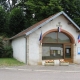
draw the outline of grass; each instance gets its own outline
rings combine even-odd
[[[22,62],[20,62],[13,58],[0,58],[0,66],[17,66],[24,65],[24,63]]]

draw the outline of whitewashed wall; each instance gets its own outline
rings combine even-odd
[[[22,62],[26,63],[26,39],[24,37],[20,37],[15,39],[12,41],[13,55],[13,57]]]
[[[69,22],[65,17],[61,15],[61,16],[58,17],[52,21],[51,21],[45,25],[41,28],[29,35],[29,64],[32,65],[37,65],[39,61],[40,63],[42,56],[40,51],[41,49],[39,39],[41,31],[42,31],[42,35],[43,34],[49,30],[53,29],[57,29],[57,26],[55,25],[58,25],[58,22],[61,22],[62,28],[63,29],[67,31],[71,34],[72,34],[75,39],[74,50],[74,55],[73,53],[74,57],[74,62],[76,62],[77,61],[78,63],[78,59],[80,62],[80,55],[77,55],[77,47],[80,47],[80,42],[78,45],[77,40],[77,38],[79,33],[77,32],[76,28],[74,28],[72,24],[68,24]],[[75,45],[76,43],[76,47]]]
[[[39,32],[38,34],[35,30],[35,32],[29,36],[29,64],[32,65],[37,65],[39,61],[39,56],[40,58],[39,53]]]
[[[72,34],[75,40],[75,44],[73,44],[74,46],[74,55],[73,53],[74,57],[74,62],[76,63],[80,63],[80,55],[78,55],[77,50],[78,47],[80,47],[80,43],[78,43],[77,38],[79,33],[77,32],[76,28],[74,28],[72,24],[68,24],[69,22],[65,17],[61,15],[62,16],[60,16],[53,20],[48,23],[40,28],[36,31],[29,35],[29,37],[27,39],[28,40],[26,44],[26,41],[27,40],[23,37],[19,37],[19,38],[13,40],[12,42],[13,52],[14,50],[13,54],[14,58],[15,58],[20,61],[25,63],[26,61],[26,50],[27,49],[27,54],[28,56],[27,57],[28,61],[27,59],[29,65],[37,65],[41,63],[42,61],[42,48],[40,44],[39,39],[41,32],[42,30],[42,34],[43,34],[48,31],[52,29],[57,29],[58,22],[61,22],[60,26],[61,25],[62,25],[62,29],[66,30],[67,31],[71,34]],[[26,47],[26,45],[29,47],[27,48]]]

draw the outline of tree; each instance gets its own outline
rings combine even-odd
[[[28,20],[27,22],[29,21],[29,22],[33,22],[31,23],[30,24],[31,25],[45,18],[58,12],[62,10],[66,13],[67,13],[69,17],[71,17],[80,27],[80,0],[43,0],[45,1],[41,0],[36,1],[38,0],[26,0],[28,1],[24,2],[26,9],[27,16],[26,14],[26,16]],[[34,13],[36,15],[35,18],[32,18],[32,14]],[[30,23],[28,23],[26,23],[28,24]]]
[[[71,17],[80,27],[80,0],[61,0],[60,4],[64,11],[65,12],[67,13],[69,17]]]
[[[27,0],[24,4],[26,8],[26,18],[28,19],[27,22],[28,26],[26,27],[28,27],[33,24],[39,21],[52,15],[56,13],[61,11],[62,9],[60,5],[59,4],[59,0],[43,0],[45,1],[41,0],[36,1],[38,0]],[[32,14],[35,14],[35,18],[32,17]],[[30,24],[29,26],[29,22],[31,22]]]
[[[41,20],[42,20],[54,14],[63,10],[63,11],[67,13],[69,17],[71,17],[80,27],[80,0],[37,0],[39,1],[35,0],[11,0],[12,1],[12,5],[11,6],[10,0],[4,0],[0,0],[0,3],[2,3],[6,1],[10,4],[9,5],[8,7],[3,4],[6,8],[7,9],[11,10],[6,12],[5,12],[4,10],[3,12],[4,14],[0,15],[1,15],[0,20],[2,21],[0,25],[1,27],[2,28],[0,30],[5,32],[10,36],[12,36],[16,34],[26,28],[27,28]],[[7,14],[4,19],[4,16],[3,18],[2,16],[6,14],[4,13],[8,13]],[[25,12],[25,15],[23,15],[23,12]],[[6,27],[2,27],[4,24],[5,26]],[[25,11],[24,9],[25,7]],[[34,14],[34,18],[33,16]],[[6,18],[6,21],[5,19]],[[4,23],[5,22],[7,23]]]
[[[9,11],[13,8],[20,2],[22,1],[20,0],[0,0],[0,5],[4,7],[3,8],[7,11]]]
[[[19,8],[14,8],[10,13],[10,15],[9,19],[10,17],[9,24],[9,28],[10,30],[8,34],[10,34],[10,36],[12,36],[18,33],[24,29],[25,29],[25,20],[22,10],[18,7]]]
[[[4,33],[4,29],[6,24],[6,13],[4,9],[0,6],[0,33]]]

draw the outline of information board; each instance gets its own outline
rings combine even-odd
[[[78,54],[80,54],[80,47],[77,48]]]

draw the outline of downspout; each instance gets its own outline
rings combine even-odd
[[[25,35],[24,39],[25,37],[25,62],[27,65],[27,37]]]
[[[29,65],[29,36],[25,36],[24,39],[25,37],[25,51],[26,49],[25,54],[25,60],[27,65]]]

